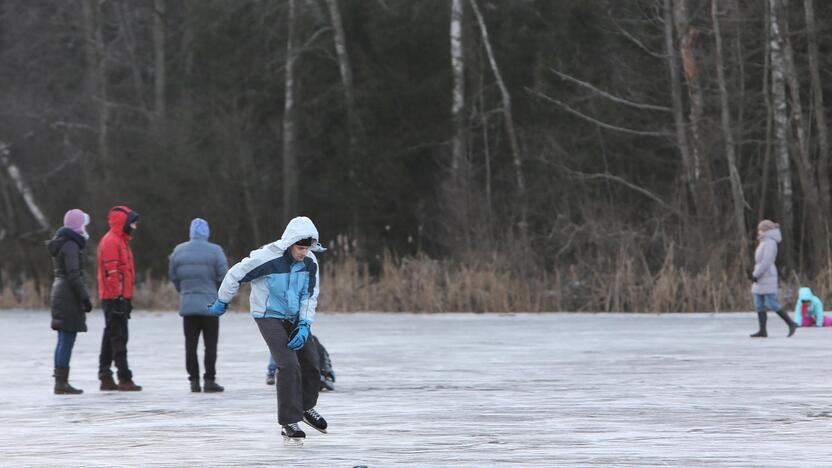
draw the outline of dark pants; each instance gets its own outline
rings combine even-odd
[[[283,425],[302,421],[304,411],[316,407],[320,385],[318,352],[316,346],[308,340],[305,346],[298,351],[289,350],[287,346],[293,325],[285,321],[271,318],[257,318],[255,320],[277,366],[277,379],[276,383],[278,412],[278,424]]]
[[[197,350],[200,334],[202,334],[204,346],[204,363],[205,369],[204,380],[215,380],[215,366],[217,355],[217,347],[219,327],[219,317],[209,316],[185,316],[183,319],[183,326],[185,338],[186,360],[186,367],[190,381],[199,381],[199,366]]]
[[[72,351],[76,338],[77,332],[58,331],[58,338],[54,354],[54,368],[69,368],[69,365]]]
[[[114,360],[117,370],[118,379],[132,379],[132,373],[129,368],[127,358],[128,326],[129,315],[126,313],[115,312],[110,301],[102,301],[104,310],[105,323],[99,359],[99,377],[109,376],[113,375],[110,367]]]

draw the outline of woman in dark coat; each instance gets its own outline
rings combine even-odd
[[[82,390],[74,388],[68,383],[70,359],[77,333],[87,331],[86,322],[86,314],[92,310],[90,296],[85,285],[84,260],[84,249],[88,236],[86,229],[90,219],[88,215],[79,209],[71,209],[64,215],[64,225],[47,244],[49,252],[53,258],[55,277],[51,292],[51,313],[52,317],[51,328],[59,333],[54,355],[55,394],[81,394]]]

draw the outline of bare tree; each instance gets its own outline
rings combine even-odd
[[[675,30],[690,102],[689,127],[691,139],[690,150],[694,183],[694,196],[699,198],[697,206],[700,216],[704,215],[709,217],[715,212],[712,191],[709,161],[702,159],[702,145],[700,133],[701,123],[704,113],[704,99],[699,79],[699,72],[695,55],[694,44],[698,35],[698,31],[690,25],[687,6],[687,0],[674,0],[673,17],[673,23]]]
[[[155,117],[157,125],[161,125],[166,113],[166,101],[165,97],[166,81],[165,27],[166,11],[166,5],[165,0],[154,0],[153,29],[154,61],[154,107]]]
[[[487,28],[477,4],[476,0],[469,0],[476,17],[479,28],[481,32],[483,44],[487,54],[488,60],[500,90],[502,102],[502,111],[505,125],[512,153],[515,181],[521,203],[523,215],[521,221],[524,230],[525,228],[525,193],[526,189],[525,184],[525,179],[523,174],[522,161],[512,113],[512,105],[511,96],[506,86],[494,55],[489,38]]]
[[[26,181],[17,165],[13,163],[10,157],[10,147],[5,143],[0,141],[0,160],[8,175],[14,183],[16,188],[30,213],[41,228],[47,232],[50,228],[50,224],[40,208],[34,196],[32,189]]]
[[[733,218],[737,235],[740,240],[740,256],[743,266],[748,261],[747,243],[745,239],[746,229],[744,219],[744,209],[745,203],[740,176],[736,163],[735,146],[731,122],[724,68],[723,50],[718,13],[717,0],[711,0],[711,17],[714,33],[716,56],[716,66],[721,108],[721,121],[725,151],[729,172],[733,205]]]
[[[298,175],[296,145],[295,87],[296,83],[296,66],[297,52],[296,48],[297,12],[296,0],[288,0],[288,33],[286,49],[285,84],[285,92],[283,124],[283,217],[287,220],[296,214],[298,195]]]
[[[777,170],[778,190],[780,201],[780,223],[783,227],[786,263],[790,266],[794,265],[791,249],[792,243],[789,238],[794,226],[793,195],[788,138],[788,114],[785,83],[786,66],[783,49],[783,41],[779,18],[781,0],[769,0],[770,42],[771,64],[771,90],[773,98],[773,115],[775,142],[775,158]]]
[[[673,37],[673,28],[671,0],[663,0],[663,16],[665,49],[670,79],[671,94],[677,147],[680,153],[683,171],[683,177],[689,191],[693,195],[695,191],[690,151],[684,119],[681,84],[678,59]]]
[[[345,32],[339,6],[338,5],[338,0],[326,0],[334,32],[334,43],[337,56],[342,83],[350,132],[351,143],[355,146],[357,144],[355,132],[358,127],[358,118],[355,106],[354,87],[352,69],[349,57]]]
[[[80,0],[86,43],[85,47],[88,71],[87,85],[88,93],[95,104],[97,116],[97,137],[99,158],[106,161],[111,159],[109,144],[109,129],[110,111],[108,100],[107,60],[105,54],[105,46],[101,28],[101,14],[99,1],[91,0]]]
[[[832,208],[832,194],[830,194],[829,167],[830,148],[821,80],[819,68],[819,54],[817,38],[817,28],[814,15],[814,0],[804,0],[804,6],[807,30],[809,70],[813,102],[814,115],[818,134],[818,182],[821,194],[821,206],[824,213],[829,213]]]
[[[451,139],[451,166],[450,177],[445,180],[443,188],[445,201],[445,207],[449,212],[451,218],[457,220],[457,225],[467,241],[470,226],[469,209],[469,176],[470,178],[467,144],[468,135],[465,114],[466,109],[465,80],[465,55],[463,37],[464,13],[464,0],[451,0],[450,25],[449,31],[452,84],[451,116],[453,131]]]

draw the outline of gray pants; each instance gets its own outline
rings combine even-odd
[[[288,350],[289,333],[295,326],[287,321],[270,318],[256,318],[255,320],[277,366],[277,377],[276,381],[278,424],[283,425],[302,421],[304,411],[315,407],[318,397],[320,385],[319,368],[319,358],[316,346],[309,339],[304,347],[297,351]]]

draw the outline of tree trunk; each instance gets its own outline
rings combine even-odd
[[[165,28],[166,10],[165,0],[154,0],[153,44],[154,46],[154,111],[157,126],[161,126],[166,113],[166,100],[165,96],[166,80]]]
[[[296,81],[295,71],[297,54],[296,47],[296,0],[288,0],[288,34],[286,52],[285,81],[285,94],[283,124],[283,215],[285,223],[295,215],[299,207],[297,206],[298,196],[298,181],[299,177],[297,165],[296,143],[295,89]]]
[[[816,176],[817,172],[811,159],[806,120],[803,115],[798,74],[790,39],[788,18],[784,7],[778,16],[780,27],[780,37],[782,41],[786,70],[786,78],[791,99],[791,113],[794,129],[798,143],[798,155],[795,159],[798,172],[798,176],[805,199],[805,211],[813,215],[807,226],[810,239],[809,245],[811,246],[810,267],[818,267],[826,257],[826,241],[825,216],[813,216],[824,212],[821,205],[820,193],[817,183]],[[781,5],[786,6],[788,1],[784,1]]]
[[[95,105],[97,113],[97,142],[99,159],[103,161],[110,161],[109,135],[109,122],[110,112],[108,100],[106,61],[101,25],[99,3],[94,0],[81,0],[83,18],[86,40],[86,55],[89,67],[87,88]],[[105,171],[105,178],[108,177],[109,171]]]
[[[464,21],[464,7],[463,0],[451,0],[450,31],[450,51],[452,78],[452,92],[451,115],[453,130],[451,156],[451,172],[444,188],[445,206],[449,210],[451,218],[456,221],[456,226],[460,227],[466,242],[468,237],[469,215],[469,174],[467,148],[467,134],[465,114],[465,60],[462,34]]]
[[[0,141],[0,160],[8,175],[14,183],[16,188],[34,219],[44,231],[50,231],[50,225],[45,215],[44,215],[36,201],[31,188],[25,180],[20,170],[10,159],[10,147],[5,143]]]
[[[824,213],[829,213],[832,209],[832,195],[830,194],[829,165],[830,149],[829,144],[828,129],[826,121],[822,86],[819,68],[819,54],[817,38],[817,29],[814,16],[814,0],[804,0],[804,5],[806,21],[808,46],[808,58],[815,120],[818,133],[818,183],[820,190],[821,206]]]
[[[351,141],[353,145],[357,145],[355,133],[358,127],[358,118],[355,107],[354,87],[352,69],[348,53],[346,38],[339,6],[338,5],[338,0],[326,0],[334,31],[334,44],[338,60],[346,107]]]
[[[721,122],[727,162],[728,166],[734,212],[733,216],[736,233],[740,242],[740,257],[744,270],[748,260],[744,211],[745,204],[740,176],[737,166],[735,151],[735,146],[731,124],[729,104],[724,69],[723,49],[717,7],[717,0],[711,0],[711,16],[714,32],[716,55],[717,78],[720,96],[721,110]]]
[[[693,183],[692,166],[690,159],[690,151],[684,119],[681,85],[677,52],[674,44],[671,0],[663,0],[663,9],[665,48],[670,79],[671,94],[677,145],[681,158],[684,182],[695,203],[695,191]]]
[[[699,76],[694,49],[694,43],[698,35],[698,31],[690,26],[687,9],[687,0],[674,0],[673,16],[675,29],[690,102],[689,122],[691,141],[690,150],[695,190],[694,194],[699,199],[697,205],[699,216],[707,219],[712,218],[716,212],[713,198],[710,171],[710,165],[708,160],[703,160],[700,133],[701,122],[704,114],[704,100],[699,80]]]
[[[782,227],[784,248],[782,250],[785,254],[784,259],[791,268],[794,264],[792,248],[793,244],[790,238],[794,227],[793,196],[788,139],[788,114],[785,84],[785,71],[786,67],[779,20],[780,6],[780,0],[769,0],[769,5],[771,68],[771,89],[773,97],[773,116],[775,143],[774,147],[777,172],[778,190],[780,201],[780,223]]]
[[[511,98],[493,53],[486,26],[477,4],[476,0],[468,0],[474,12],[481,32],[483,44],[486,51],[490,66],[501,93],[504,122],[512,153],[515,181],[521,216],[520,225],[522,238],[525,240],[527,236],[526,228],[527,218],[527,212],[526,189],[521,156],[512,113]]]

